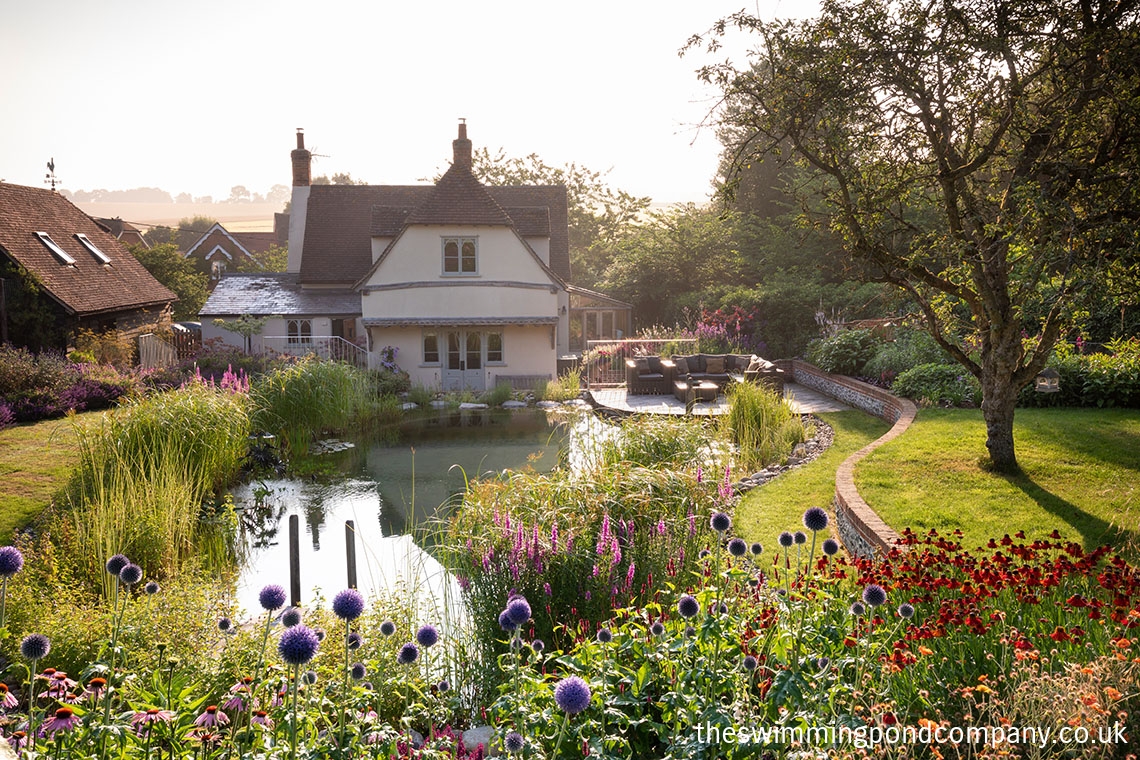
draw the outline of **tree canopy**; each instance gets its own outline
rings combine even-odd
[[[1086,295],[1108,277],[1134,269],[1138,244],[1140,133],[1140,37],[1135,0],[823,0],[818,18],[766,21],[744,12],[720,20],[706,36],[693,37],[687,49],[718,50],[725,36],[740,31],[755,37],[760,45],[748,60],[703,66],[698,75],[724,92],[714,120],[733,140],[732,165],[736,168],[785,151],[812,174],[798,189],[806,212],[841,236],[844,253],[863,278],[897,285],[918,304],[930,332],[944,349],[981,381],[990,461],[997,470],[1016,470],[1012,419],[1018,390],[1035,377]]]

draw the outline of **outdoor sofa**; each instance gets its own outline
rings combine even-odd
[[[661,394],[670,394],[674,392],[674,383],[682,379],[692,385],[698,385],[702,382],[713,382],[722,390],[729,382],[759,382],[767,385],[778,392],[783,393],[784,372],[774,364],[756,355],[732,354],[692,354],[688,355],[674,355],[667,359],[657,356],[639,357],[626,360],[626,380],[627,392],[632,395]]]

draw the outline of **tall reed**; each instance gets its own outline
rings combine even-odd
[[[806,440],[808,431],[804,423],[778,393],[761,384],[738,383],[727,389],[729,411],[718,418],[719,424],[737,447],[736,457],[738,469],[748,470],[783,461],[789,456],[796,444]]]
[[[233,394],[195,382],[184,388],[131,401],[106,414],[99,425],[75,425],[79,448],[79,464],[67,491],[70,509],[65,516],[82,576],[105,587],[110,577],[102,570],[106,557],[124,552],[144,568],[148,576],[169,576],[193,550],[202,502],[234,480],[247,450],[249,420],[247,400],[242,394]]]

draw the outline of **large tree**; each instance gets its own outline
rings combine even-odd
[[[823,0],[819,17],[801,21],[765,21],[743,12],[719,21],[707,36],[692,38],[687,49],[719,49],[725,35],[742,31],[760,43],[748,60],[704,66],[698,76],[722,89],[724,99],[714,118],[737,137],[734,163],[740,167],[785,146],[817,176],[805,187],[816,194],[815,202],[805,204],[843,237],[844,251],[866,278],[891,283],[906,291],[919,305],[932,336],[981,382],[990,463],[996,470],[1017,470],[1012,424],[1018,391],[1038,374],[1085,292],[1108,271],[1135,261],[1140,190],[1138,132],[1140,125],[1140,44],[1136,0]]]

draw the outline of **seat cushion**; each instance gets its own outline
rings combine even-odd
[[[636,371],[640,374],[646,374],[650,372],[650,362],[648,358],[644,357],[635,358]]]
[[[688,363],[688,359],[684,356],[675,355],[671,358],[674,363],[677,376],[684,376],[690,374],[691,369]]]

